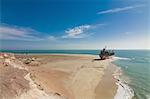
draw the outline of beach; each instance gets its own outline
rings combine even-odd
[[[117,67],[112,64],[112,59],[102,60],[98,60],[99,57],[94,55],[69,54],[27,54],[29,55],[21,54],[13,54],[1,53],[0,64],[1,64],[0,71],[0,78],[2,79],[0,82],[0,86],[1,86],[0,90],[2,99],[10,99],[10,97],[14,99],[42,99],[40,98],[49,99],[103,99],[105,96],[105,99],[114,99],[115,93],[116,95],[117,89],[116,80],[113,75]]]
[[[150,11],[150,0],[1,0],[1,4],[0,41],[0,99],[150,99],[150,25],[150,20],[149,15]]]

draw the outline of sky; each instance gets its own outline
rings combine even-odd
[[[1,0],[0,5],[0,49],[19,50],[26,50],[30,49],[35,50],[63,49],[100,49],[106,46],[112,49],[150,49],[150,0]]]

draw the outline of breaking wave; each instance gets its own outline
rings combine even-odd
[[[114,56],[113,58],[116,60],[131,60],[133,59],[122,57],[118,57]]]
[[[121,72],[121,68],[118,67],[118,70],[115,72],[114,77],[117,81],[116,84],[118,87],[117,92],[114,98],[115,99],[132,99],[132,98],[134,95],[134,91],[130,88],[126,82],[121,79],[120,80],[120,75],[123,74],[119,72]]]

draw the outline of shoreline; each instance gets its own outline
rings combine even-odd
[[[134,97],[134,93],[133,89],[129,86],[128,85],[124,80],[119,77],[123,75],[123,71],[122,71],[121,67],[118,66],[114,64],[116,66],[116,70],[113,75],[114,79],[116,79],[116,85],[118,86],[117,91],[114,97],[114,99],[132,99]],[[128,58],[124,58],[116,57],[115,56],[114,61],[120,59],[125,59],[125,60]]]
[[[93,61],[93,59],[97,58],[96,55],[82,54],[41,54],[43,55],[28,54],[27,56],[34,57],[36,61],[41,59],[47,62],[43,64],[40,64],[40,66],[32,66],[28,65],[29,72],[35,76],[34,81],[38,84],[40,85],[41,89],[44,89],[44,91],[48,92],[49,96],[52,92],[56,93],[56,95],[67,97],[68,96],[73,98],[70,99],[80,99],[84,98],[89,99],[96,99],[94,98],[97,93],[94,92],[97,87],[99,83],[103,83],[103,78],[108,78],[104,76],[109,72],[105,72],[113,65],[111,62],[111,60]],[[112,78],[113,83],[112,85],[114,90],[112,90],[112,93],[109,99],[113,99],[115,95],[117,90],[117,86],[114,81],[115,81],[113,78],[113,73],[111,73],[110,75],[109,73],[109,78]],[[26,56],[24,58],[24,54],[21,54],[20,53],[18,57],[16,53],[15,56],[17,56],[17,58],[20,62],[19,58],[20,56],[20,59],[27,58]],[[106,94],[103,96],[98,96],[99,98],[104,97],[106,97],[108,94],[106,90]],[[64,76],[60,76],[61,72],[66,74]],[[48,76],[50,72],[51,75],[52,73],[52,76]],[[87,87],[89,91],[84,91],[87,90]],[[76,65],[74,66],[69,66],[71,65]],[[38,56],[37,58],[34,56]],[[111,71],[114,72],[114,71],[115,70]],[[58,75],[58,77],[55,76]],[[53,82],[54,80],[55,82],[55,83]],[[63,79],[60,78],[62,77]],[[84,87],[85,85],[85,89]],[[82,90],[81,88],[82,86]]]
[[[113,98],[114,99],[132,99],[134,97],[134,93],[133,89],[129,86],[128,85],[124,80],[119,77],[122,75],[122,71],[121,68],[113,63],[111,62],[118,60],[131,60],[128,58],[116,57],[115,55],[115,57],[111,57],[111,61],[109,66],[108,67],[104,72],[104,75],[102,76],[105,76],[105,72],[106,74],[108,68],[112,66],[114,70],[115,71],[111,74],[114,79],[113,80],[116,85],[117,90],[116,88],[115,91],[116,92]],[[83,56],[98,57],[98,58],[100,57],[96,55],[86,54],[58,54],[53,53],[49,54],[46,55],[58,55],[73,56]],[[37,54],[32,54],[35,55],[39,55]],[[100,83],[103,81],[98,82]],[[43,54],[38,54],[41,55]],[[45,55],[44,53],[43,55]],[[98,97],[97,99],[99,99]]]
[[[103,95],[101,94],[106,94],[105,97],[100,97],[103,99],[114,99],[114,96],[117,92],[118,86],[116,84],[116,80],[113,75],[115,71],[117,68],[114,64],[110,63],[110,64],[104,72],[105,72],[102,78],[102,79],[97,86],[96,91],[95,89],[96,94],[96,98],[94,99],[101,99],[99,97]]]

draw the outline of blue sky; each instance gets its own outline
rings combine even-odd
[[[1,49],[100,49],[106,45],[110,48],[117,49],[150,49],[149,43],[150,33],[149,25],[150,21],[149,11],[150,3],[148,0],[12,0],[1,0],[1,14],[0,35],[0,39],[1,41],[0,45]]]

